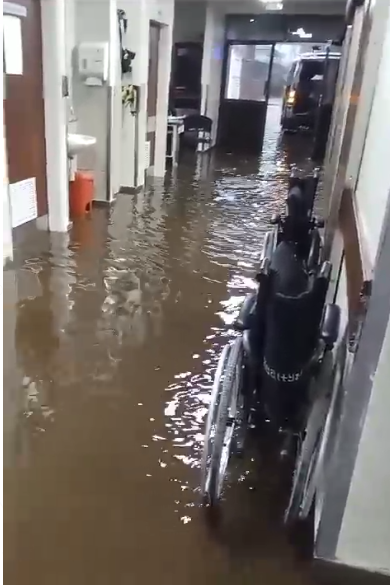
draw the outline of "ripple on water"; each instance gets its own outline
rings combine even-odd
[[[215,372],[222,347],[234,339],[233,321],[246,294],[257,286],[254,280],[262,244],[272,214],[283,208],[290,165],[296,161],[275,132],[266,138],[264,152],[258,160],[229,157],[209,162],[201,156],[195,166],[182,165],[163,182],[136,196],[120,195],[112,209],[95,209],[90,219],[75,223],[69,235],[47,237],[42,251],[26,249],[19,269],[27,271],[22,298],[16,300],[15,331],[6,339],[15,340],[17,388],[22,396],[20,409],[25,441],[37,440],[39,445],[21,477],[15,464],[19,519],[25,528],[24,554],[17,553],[18,567],[24,567],[23,558],[38,558],[45,549],[41,573],[47,582],[45,559],[53,559],[53,572],[70,582],[79,576],[79,554],[93,559],[89,581],[94,582],[101,566],[94,547],[96,533],[102,541],[100,550],[120,558],[110,566],[110,572],[127,565],[130,525],[132,545],[131,566],[135,580],[157,582],[168,562],[175,568],[183,558],[181,582],[192,582],[189,576],[200,558],[207,572],[222,581],[214,570],[217,549],[209,542],[197,558],[200,523],[196,519],[203,432]],[[156,580],[150,579],[141,552],[151,550],[160,574]],[[66,543],[67,559],[63,565],[58,559],[58,542]],[[238,480],[248,482],[248,468],[244,468]],[[58,532],[60,536],[51,546],[50,535]],[[226,566],[223,559],[217,571]]]
[[[260,251],[272,215],[282,210],[285,202],[287,181],[290,173],[290,165],[277,134],[266,142],[257,172],[237,177],[238,169],[219,170],[216,177],[213,196],[204,208],[207,214],[207,229],[204,234],[201,253],[211,266],[222,267],[228,272],[225,284],[225,294],[220,298],[215,313],[219,319],[219,325],[212,327],[212,333],[205,336],[202,347],[191,347],[197,352],[193,357],[193,370],[184,372],[178,372],[166,390],[168,395],[165,408],[166,427],[170,442],[169,454],[186,466],[196,469],[200,468],[205,419],[208,409],[214,376],[222,347],[233,339],[235,334],[231,326],[247,293],[256,288],[254,276],[258,267]],[[200,475],[195,473],[191,487],[196,492]],[[246,480],[249,470],[240,475],[239,481]],[[208,280],[213,283],[213,269],[211,269]]]

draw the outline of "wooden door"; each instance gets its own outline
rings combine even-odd
[[[159,52],[160,30],[159,26],[151,22],[149,30],[149,58],[148,81],[147,115],[147,124],[146,141],[149,143],[150,149],[149,167],[153,167],[155,160],[155,148],[156,126],[157,103],[158,91],[158,74]]]
[[[5,72],[4,87],[5,91],[4,110],[5,129],[7,145],[9,183],[11,184],[28,179],[35,178],[38,216],[44,215],[48,212],[46,174],[46,158],[42,58],[41,9],[40,0],[17,0],[17,4],[11,3],[13,14],[8,13],[3,4],[4,18],[3,38],[4,50],[4,68]]]

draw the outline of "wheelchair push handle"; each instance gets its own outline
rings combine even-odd
[[[332,350],[338,338],[340,326],[341,316],[341,311],[339,306],[335,304],[327,304],[324,309],[324,313],[320,330],[320,337],[323,341],[327,349]]]
[[[319,168],[315,168],[312,174],[304,177],[301,177],[297,167],[293,167],[290,174],[288,188],[287,206],[289,210],[289,214],[292,215],[290,207],[301,207],[300,212],[306,214],[309,218],[312,215],[315,198],[320,176],[320,172]]]

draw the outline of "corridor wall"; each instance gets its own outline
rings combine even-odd
[[[121,176],[121,186],[125,188],[143,186],[147,161],[146,144],[147,112],[148,71],[149,63],[149,24],[152,20],[160,25],[160,32],[156,127],[156,145],[154,171],[154,175],[158,177],[164,176],[165,165],[169,85],[171,69],[171,60],[174,11],[174,0],[118,0],[118,8],[124,10],[128,18],[128,27],[124,42],[127,48],[137,54],[132,65],[132,73],[125,76],[122,80],[123,85],[132,84],[140,86],[140,104],[138,118],[138,134],[136,138],[136,119],[128,109],[123,109],[123,120],[121,144],[122,169]],[[138,168],[134,174],[135,149],[137,150]],[[137,177],[137,185],[134,184],[135,173]]]
[[[213,122],[212,131],[212,145],[214,145],[216,140],[219,116],[220,96],[222,77],[224,50],[225,26],[225,13],[216,2],[207,4],[202,69],[202,74],[201,78],[202,90],[201,113],[211,118]]]
[[[206,21],[206,10],[207,2],[200,0],[190,0],[186,2],[175,2],[174,13],[173,43],[182,42],[202,42],[204,38]]]
[[[390,574],[390,508],[388,498],[390,491],[390,470],[387,451],[388,435],[388,413],[390,406],[388,387],[390,348],[390,282],[387,274],[390,260],[390,153],[386,138],[390,132],[389,74],[390,68],[390,19],[389,6],[387,0],[379,0],[364,4],[364,28],[369,30],[368,43],[362,48],[367,50],[353,65],[361,76],[361,85],[351,97],[352,106],[358,101],[350,146],[339,159],[336,174],[340,169],[345,181],[338,187],[353,198],[349,212],[350,224],[355,223],[364,279],[372,283],[365,310],[357,317],[361,328],[353,329],[350,301],[352,289],[351,280],[346,284],[346,267],[344,261],[334,278],[335,283],[339,283],[335,301],[343,308],[343,324],[354,330],[355,337],[348,337],[347,349],[348,367],[344,371],[340,393],[340,411],[334,421],[333,441],[324,470],[324,493],[316,545],[317,558],[368,571]],[[344,236],[348,239],[343,241],[337,230],[333,242],[332,259],[341,254],[343,247],[347,248],[349,231],[344,227]]]

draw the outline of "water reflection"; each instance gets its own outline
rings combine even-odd
[[[249,583],[262,576],[270,583],[309,583],[277,521],[280,516],[273,480],[257,482],[260,462],[253,455],[232,481],[232,497],[229,509],[230,538],[223,543],[214,542],[206,530],[198,504],[199,466],[204,424],[214,372],[221,348],[234,334],[230,327],[245,294],[255,286],[253,279],[269,217],[282,207],[291,161],[308,164],[300,150],[290,151],[271,128],[260,160],[208,157],[184,164],[164,182],[156,181],[144,195],[120,196],[112,210],[95,209],[93,217],[76,223],[68,236],[45,236],[19,250],[16,275],[28,274],[22,297],[17,290],[4,291],[15,318],[7,321],[5,341],[11,352],[6,382],[21,399],[14,406],[5,401],[6,416],[13,418],[6,437],[16,437],[25,448],[9,449],[5,474],[5,573],[7,581],[19,585],[73,585],[139,582],[144,583]]]

